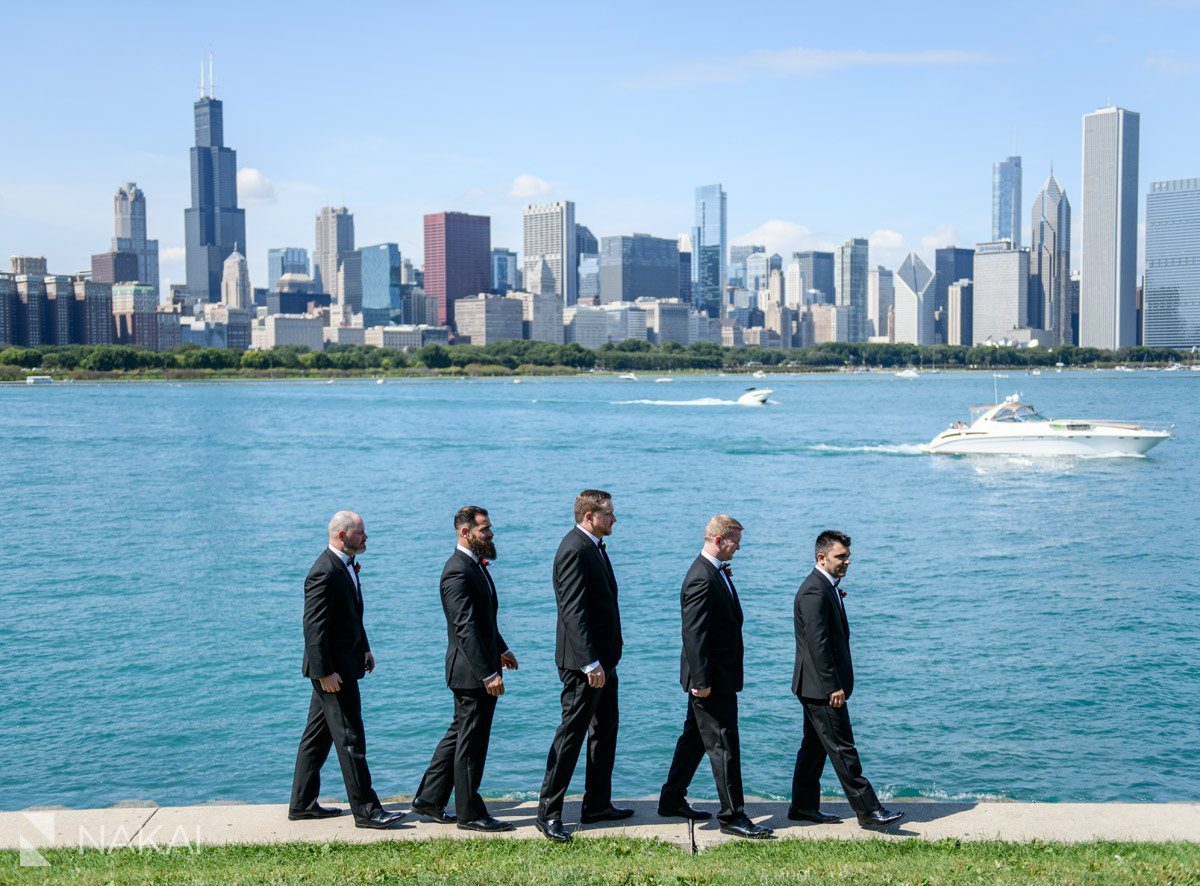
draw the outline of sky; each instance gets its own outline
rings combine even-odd
[[[599,236],[637,232],[674,237],[692,227],[694,187],[720,181],[727,191],[729,241],[761,244],[784,255],[867,236],[873,263],[895,268],[910,249],[930,260],[937,246],[990,240],[992,164],[1016,150],[1024,159],[1023,226],[1027,245],[1031,201],[1053,167],[1078,217],[1082,114],[1113,103],[1141,113],[1140,214],[1151,181],[1200,176],[1200,0],[1007,4],[751,2],[460,3],[116,3],[20,3],[5,12],[4,137],[0,141],[0,254],[47,255],[52,274],[88,268],[91,254],[111,248],[113,195],[122,182],[135,181],[146,193],[150,236],[159,239],[162,282],[183,282],[184,215],[201,56],[214,55],[217,97],[224,101],[226,144],[237,151],[240,202],[247,212],[247,251],[253,285],[265,286],[267,248],[314,245],[314,218],[323,205],[345,205],[354,213],[357,245],[396,241],[405,257],[422,262],[424,213],[456,210],[491,216],[493,246],[521,247],[521,210],[525,203],[572,199],[578,220]]]

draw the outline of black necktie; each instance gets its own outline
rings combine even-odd
[[[355,556],[350,556],[349,560],[345,563],[346,567],[351,574],[351,578],[355,591],[358,603],[362,605],[361,590],[359,584],[357,575],[355,571]]]
[[[601,539],[597,544],[608,574],[614,594],[616,593],[616,588],[615,575],[609,558],[606,551],[606,545]]]
[[[496,592],[494,583],[487,568],[487,562],[483,560],[478,560],[477,564],[485,576],[485,580],[488,586],[491,597],[495,602],[496,596]]]

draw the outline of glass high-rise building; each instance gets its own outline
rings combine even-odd
[[[268,249],[268,291],[274,292],[278,290],[278,282],[280,277],[289,273],[308,275],[309,271],[308,251],[301,247],[284,247]]]
[[[1016,247],[1006,238],[999,241],[978,244],[974,261],[972,343],[978,345],[988,341],[999,342],[1012,339],[1014,331],[1027,326],[1028,313],[1029,249]]]
[[[425,267],[424,287],[427,294],[435,298],[438,304],[439,323],[454,325],[455,300],[487,292],[491,287],[491,258],[490,217],[458,212],[445,212],[425,215],[424,222]]]
[[[893,275],[893,297],[894,341],[921,345],[934,344],[935,329],[934,318],[934,284],[935,274],[915,252],[910,252]]]
[[[333,207],[327,206],[322,208],[316,218],[315,237],[315,251],[313,259],[313,281],[317,292],[329,293],[334,304],[340,303],[343,295],[340,291],[339,271],[347,255],[355,250],[354,215],[345,207]]]
[[[793,253],[793,261],[798,262],[800,274],[810,290],[818,290],[821,294],[821,302],[830,304],[834,302],[835,288],[834,281],[835,257],[833,252],[806,251]]]
[[[1139,143],[1140,114],[1122,108],[1108,107],[1083,116],[1083,148],[1082,161],[1079,341],[1080,346],[1113,349],[1134,345],[1136,340],[1136,282]]]
[[[507,248],[498,247],[491,249],[492,291],[499,294],[503,294],[520,288],[518,280],[519,265],[517,253]]]
[[[993,164],[992,221],[992,240],[1010,239],[1015,247],[1019,247],[1021,242],[1022,169],[1020,156],[1011,156]]]
[[[696,188],[695,194],[695,223],[693,228],[692,277],[692,294],[695,307],[699,310],[707,312],[710,318],[721,317],[727,274],[727,216],[726,195],[720,183]]]
[[[601,237],[599,257],[600,281],[600,295],[602,303],[619,302],[632,302],[639,298],[675,298],[678,292],[679,256],[677,239],[657,237],[636,233],[629,236]]]
[[[564,306],[574,305],[578,298],[578,277],[577,238],[574,203],[569,200],[546,204],[532,204],[525,207],[523,214],[523,272],[527,290],[531,286],[530,281],[539,271],[536,267],[539,260],[544,261],[553,276],[556,292],[563,300]]]
[[[185,245],[187,290],[201,301],[214,303],[220,300],[224,262],[236,248],[244,254],[247,250],[244,211],[237,207],[236,152],[223,145],[223,104],[214,96],[210,73],[209,87],[194,104],[195,145],[190,149],[191,184],[191,206],[185,210]]]
[[[973,278],[975,250],[950,246],[935,249],[935,307],[935,333],[940,343],[949,343],[950,339],[948,325],[948,294],[949,286],[958,281]]]
[[[840,247],[837,254],[837,265],[836,304],[847,309],[847,333],[849,341],[861,342],[867,339],[867,305],[869,262],[869,244],[866,238],[850,238]]]
[[[1152,347],[1192,348],[1200,345],[1200,179],[1153,182],[1146,201],[1145,273],[1143,292],[1143,344]]]
[[[383,243],[359,248],[362,297],[362,312],[364,316],[364,326],[385,325],[393,312],[401,310],[401,280],[402,258],[398,245],[394,243]]]
[[[1067,282],[1070,277],[1071,209],[1065,193],[1052,173],[1035,198],[1032,209],[1029,304],[1028,326],[1049,331],[1051,345],[1072,344],[1071,312],[1067,301]]]
[[[119,187],[114,199],[115,233],[112,243],[112,252],[131,253],[137,257],[137,280],[159,290],[159,258],[158,241],[147,238],[147,221],[146,202],[144,194],[132,181]]]

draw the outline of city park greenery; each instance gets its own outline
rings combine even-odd
[[[645,341],[631,340],[590,350],[573,343],[562,345],[533,341],[501,341],[484,346],[431,344],[411,352],[357,345],[335,345],[319,352],[297,347],[241,351],[186,346],[163,352],[126,346],[72,346],[10,347],[0,350],[0,380],[18,380],[34,372],[66,378],[180,378],[346,376],[571,374],[586,371],[736,371],[763,368],[785,372],[832,371],[850,368],[896,369],[911,366],[945,369],[1066,367],[1103,367],[1123,364],[1139,366],[1193,361],[1197,358],[1187,352],[1161,348],[1134,347],[1113,351],[1079,347],[1035,348],[920,346],[908,344],[826,343],[802,349],[723,348],[711,343],[653,345]]]

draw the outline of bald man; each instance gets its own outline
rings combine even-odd
[[[313,688],[307,723],[298,748],[288,818],[292,820],[317,819],[340,815],[342,810],[318,806],[321,770],[331,747],[335,746],[356,827],[380,829],[395,827],[405,814],[384,809],[372,787],[367,761],[358,681],[376,667],[363,622],[363,597],[356,557],[366,549],[367,535],[361,516],[350,511],[339,511],[329,520],[327,545],[311,568],[305,581],[303,674],[311,680]]]

